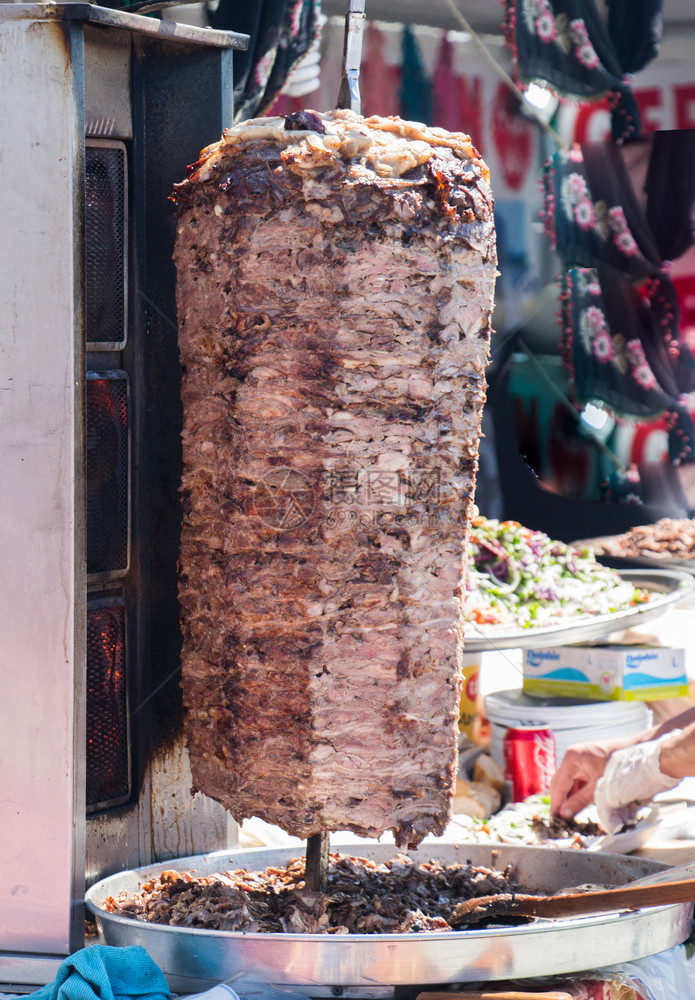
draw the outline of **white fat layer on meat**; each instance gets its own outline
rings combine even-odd
[[[489,180],[487,170],[467,134],[453,133],[419,123],[407,122],[395,117],[372,116],[366,120],[348,110],[337,110],[330,113],[312,112],[322,123],[327,132],[323,135],[314,131],[285,128],[285,117],[279,116],[248,120],[226,130],[222,142],[208,146],[204,152],[209,159],[204,170],[209,170],[215,153],[224,145],[242,145],[267,141],[284,147],[296,157],[297,167],[311,173],[330,156],[349,161],[352,175],[366,179],[373,173],[382,178],[397,178],[428,160],[435,148],[449,147],[460,159],[477,159],[484,167],[485,179]],[[203,181],[210,176],[207,172],[202,174]]]

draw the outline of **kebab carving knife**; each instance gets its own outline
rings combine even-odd
[[[361,115],[361,100],[359,84],[359,78],[365,19],[365,0],[349,0],[349,8],[346,15],[343,60],[343,73],[338,97],[337,108],[351,110]]]

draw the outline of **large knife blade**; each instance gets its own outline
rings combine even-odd
[[[349,6],[345,21],[345,28],[342,78],[336,107],[340,109],[349,109],[361,115],[361,99],[359,81],[362,47],[365,19],[365,0],[349,0]]]

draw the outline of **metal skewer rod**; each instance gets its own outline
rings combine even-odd
[[[329,833],[319,833],[307,838],[305,862],[305,884],[307,889],[316,892],[327,892],[329,857],[329,849],[330,837]]]
[[[345,29],[343,59],[343,73],[336,107],[340,109],[349,109],[361,115],[361,99],[359,85],[359,78],[365,19],[365,0],[349,0],[349,6],[345,21]]]
[[[349,110],[361,115],[361,99],[359,87],[359,79],[365,19],[365,0],[349,0],[345,21],[345,27],[341,83],[336,108]],[[330,838],[328,833],[319,833],[307,838],[305,860],[305,883],[308,890],[325,893],[327,889]]]

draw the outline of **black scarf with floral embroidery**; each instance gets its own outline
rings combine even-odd
[[[665,416],[669,427],[669,454],[673,462],[695,455],[695,430],[682,396],[695,388],[695,358],[680,341],[678,298],[661,255],[669,243],[668,233],[663,231],[660,247],[635,194],[618,148],[612,142],[588,144],[555,154],[545,167],[545,220],[547,231],[566,270],[561,277],[561,297],[564,334],[563,350],[571,375],[577,402],[603,401],[619,419],[653,421]],[[695,193],[690,187],[680,210],[689,218]],[[674,227],[671,242],[683,245],[682,225]],[[684,150],[674,150],[682,164]]]
[[[598,99],[607,96],[611,109],[613,138],[620,139],[637,136],[641,133],[639,109],[629,86],[628,77],[642,68],[656,55],[661,35],[661,16],[662,0],[608,0],[609,15],[606,23],[600,16],[593,0],[504,0],[506,12],[503,26],[507,43],[512,51],[517,79],[522,86],[535,80],[546,82],[561,98]]]
[[[210,27],[236,31],[251,36],[248,50],[235,52],[233,61],[234,123],[265,114],[275,100],[293,68],[307,52],[319,29],[320,0],[257,0],[242,5],[234,0],[221,0],[216,7],[209,6]]]

